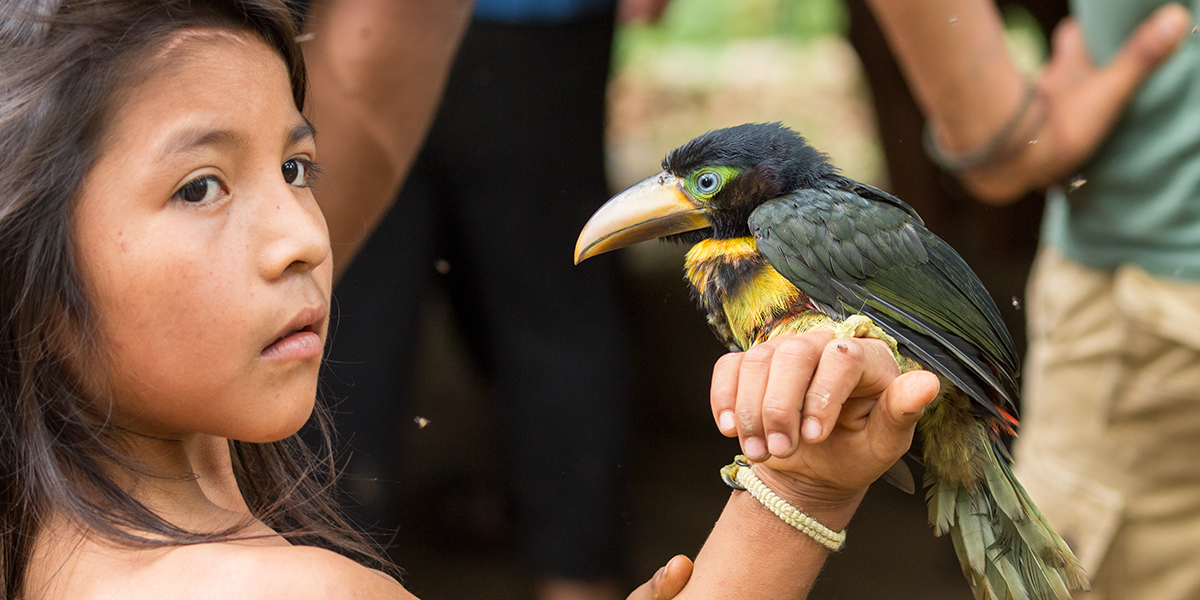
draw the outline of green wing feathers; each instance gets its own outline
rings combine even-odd
[[[926,229],[903,203],[871,200],[842,189],[806,189],[793,192],[763,204],[752,214],[749,224],[759,250],[774,268],[814,301],[827,315],[840,320],[851,314],[866,314],[898,340],[906,341],[909,355],[927,367],[950,377],[959,387],[968,388],[984,408],[1000,417],[998,410],[1011,410],[1018,393],[1015,377],[1020,369],[1015,349],[994,302],[970,269],[951,247]]]
[[[973,272],[950,246],[927,230],[909,206],[872,187],[842,182],[841,187],[799,190],[767,202],[754,211],[749,223],[759,252],[826,315],[841,320],[852,314],[865,314],[898,341],[902,352],[941,376],[943,391],[919,421],[927,478],[930,521],[938,535],[950,533],[963,570],[979,600],[1070,600],[1070,589],[1088,589],[1087,578],[1073,554],[1045,520],[1012,473],[998,435],[1015,423],[1010,411],[1018,395],[1017,375],[1019,366],[1013,343],[994,303]]]

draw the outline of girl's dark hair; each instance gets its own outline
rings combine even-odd
[[[52,516],[66,519],[84,529],[129,546],[161,546],[226,540],[238,532],[198,533],[178,528],[146,508],[106,475],[105,464],[131,466],[116,447],[118,440],[72,374],[64,351],[97,359],[96,329],[73,248],[73,202],[94,159],[123,82],[153,50],[183,28],[213,27],[255,34],[280,53],[288,68],[295,105],[303,109],[306,75],[293,20],[282,0],[3,0],[0,4],[0,532],[0,591],[5,599],[20,598],[35,537]],[[329,419],[319,406],[313,416],[326,444],[319,457],[295,436],[268,444],[229,442],[239,487],[252,512],[277,531],[297,541],[326,547],[388,565],[377,550],[342,519],[332,500],[334,469]]]

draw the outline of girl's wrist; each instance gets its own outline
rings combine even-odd
[[[835,487],[812,480],[772,469],[761,464],[754,464],[753,470],[760,480],[779,497],[835,532],[844,530],[864,497],[867,488],[852,490]]]

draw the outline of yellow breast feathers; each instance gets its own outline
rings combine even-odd
[[[728,342],[744,349],[773,336],[779,327],[811,309],[806,296],[768,264],[764,256],[757,251],[753,238],[745,238],[701,240],[689,252],[685,260],[686,278],[693,287],[703,308],[708,312],[710,322]]]

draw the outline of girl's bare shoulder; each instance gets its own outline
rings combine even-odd
[[[29,600],[88,599],[144,599],[189,600],[195,598],[333,600],[345,599],[384,600],[415,598],[393,579],[333,552],[313,547],[237,542],[216,543],[145,550],[118,547],[101,542],[83,541],[69,555],[56,557],[42,556],[31,569],[26,589]]]
[[[415,598],[394,579],[331,551],[308,546],[258,546],[229,543],[177,548],[175,552],[183,551],[163,565],[166,570],[157,577],[164,584],[172,581],[171,573],[189,569],[188,578],[206,586],[206,591],[196,597],[213,598],[230,598],[330,599],[397,600]],[[192,598],[189,593],[179,598]]]

